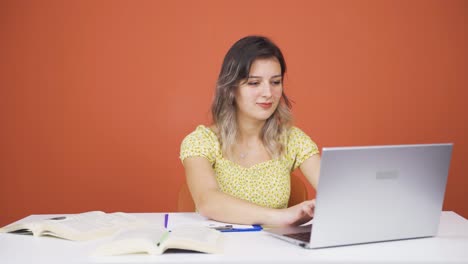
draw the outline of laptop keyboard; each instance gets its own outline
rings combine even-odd
[[[307,242],[311,241],[310,240],[311,233],[310,231],[308,232],[296,233],[288,234],[284,234],[285,236],[302,241]]]

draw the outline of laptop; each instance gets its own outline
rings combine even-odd
[[[322,148],[320,175],[316,197],[316,207],[312,224],[292,227],[265,229],[269,234],[306,248],[319,248],[426,237],[431,237],[437,234],[446,186],[453,143],[438,144],[400,145]]]

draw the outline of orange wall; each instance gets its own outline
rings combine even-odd
[[[0,226],[33,213],[70,213],[93,210],[138,212],[145,211],[175,211],[178,186],[184,181],[184,172],[178,157],[180,141],[200,123],[209,124],[209,108],[215,82],[224,54],[233,42],[248,34],[263,34],[271,37],[283,49],[289,68],[286,81],[286,91],[295,102],[293,109],[297,125],[307,132],[320,146],[454,142],[453,156],[444,207],[468,217],[467,187],[468,121],[466,107],[468,80],[467,1],[170,1],[10,1],[0,2]]]

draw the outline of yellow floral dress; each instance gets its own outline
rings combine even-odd
[[[290,192],[290,176],[291,172],[302,164],[307,159],[313,155],[319,153],[317,146],[303,131],[296,127],[292,127],[287,138],[285,154],[277,158],[266,161],[252,166],[248,168],[241,166],[223,157],[220,144],[216,134],[206,126],[200,125],[193,132],[186,136],[182,142],[180,152],[180,157],[181,161],[188,157],[204,157],[210,162],[215,172],[220,189],[224,192],[238,198],[243,199],[262,206],[273,208],[287,208]]]

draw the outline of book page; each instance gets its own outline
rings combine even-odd
[[[28,220],[23,220],[17,221],[0,228],[0,233],[8,233],[25,234],[40,233],[42,230],[42,224],[43,220],[39,220],[27,219]]]
[[[157,254],[161,254],[168,249],[179,249],[196,251],[208,253],[218,253],[222,252],[223,245],[221,237],[222,233],[213,229],[197,225],[189,225],[185,226],[180,226],[171,231],[163,228],[151,227],[130,229],[119,232],[110,242],[106,242],[98,247],[92,252],[92,256],[105,256],[129,254],[140,253]]]
[[[103,244],[96,248],[92,255],[97,256],[102,256],[119,255],[137,253],[161,254],[162,250],[158,246],[158,242],[166,236],[168,232],[165,228],[147,227],[145,228],[137,228],[121,231],[113,237],[111,241]]]
[[[128,225],[136,224],[141,221],[135,217],[129,214],[121,213],[111,213],[107,214],[99,211],[89,212],[78,214],[66,216],[62,219],[57,217],[58,220],[45,220],[49,223],[56,225],[60,225],[74,230],[78,232],[91,232],[95,230],[101,229],[105,229],[118,227],[122,227]]]
[[[98,211],[94,211],[79,214],[69,215],[62,217],[56,217],[52,219],[48,219],[43,221],[42,233],[37,235],[47,235],[54,236],[71,240],[86,240],[98,238],[114,234],[121,229],[148,225],[147,222],[129,214],[119,212],[106,214],[106,213]]]
[[[171,231],[168,238],[164,242],[162,245],[162,250],[165,251],[166,249],[173,248],[191,250],[208,253],[219,253],[223,251],[223,234],[216,230],[203,226],[191,224],[189,225],[182,225],[178,226]]]

